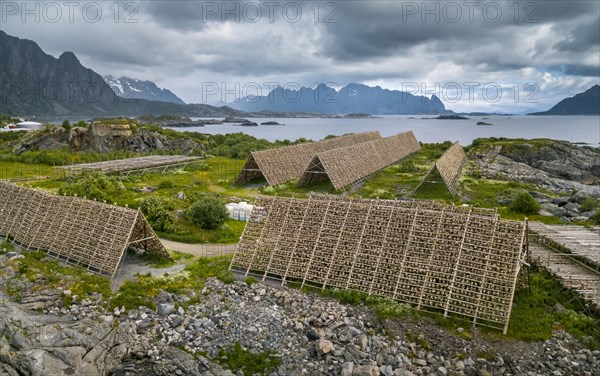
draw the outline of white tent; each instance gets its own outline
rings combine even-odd
[[[26,121],[18,123],[17,124],[17,128],[24,129],[40,129],[44,126],[40,123],[31,121]]]
[[[251,205],[246,202],[241,202],[237,203],[230,203],[226,205],[226,207],[229,213],[229,217],[234,220],[247,221],[253,208],[253,205]]]

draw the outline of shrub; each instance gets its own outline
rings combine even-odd
[[[170,180],[168,180],[164,179],[166,180],[161,180],[158,185],[158,188],[161,189],[167,189],[174,188],[175,186],[175,184]]]
[[[86,121],[82,120],[78,122],[74,125],[76,127],[89,128],[89,125]]]
[[[70,123],[69,120],[64,120],[62,124],[62,128],[67,132],[69,132],[71,129],[72,128]]]
[[[600,209],[597,209],[594,213],[591,218],[590,218],[593,223],[596,224],[600,225]]]
[[[191,206],[186,213],[187,218],[194,224],[203,229],[213,230],[219,228],[224,222],[228,216],[227,210],[221,201],[216,196],[210,195],[205,195],[193,204]]]
[[[169,199],[156,196],[150,196],[141,200],[140,205],[140,209],[144,214],[150,224],[155,230],[169,233],[174,231],[174,218],[171,212],[174,208],[172,201]]]
[[[519,190],[513,197],[510,206],[511,211],[518,213],[527,214],[534,214],[540,211],[541,205],[532,197],[530,193],[524,190]]]
[[[117,193],[124,190],[122,183],[116,178],[97,173],[92,173],[79,178],[73,179],[61,186],[58,192],[61,195],[65,194],[71,196],[85,197],[89,199],[95,199],[101,201],[112,201],[110,194],[113,193]]]
[[[591,197],[587,197],[580,206],[580,211],[582,212],[586,212],[591,211],[599,206],[599,205],[598,201]]]

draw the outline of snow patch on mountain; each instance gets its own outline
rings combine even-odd
[[[150,81],[145,81],[133,78],[125,77],[116,78],[110,75],[108,75],[103,77],[105,81],[119,97],[138,99],[144,99],[181,104],[185,104],[183,101],[168,89],[162,89],[154,83]]]

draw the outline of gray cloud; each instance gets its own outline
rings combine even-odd
[[[59,22],[34,22],[31,18],[22,23],[20,13],[0,19],[0,27],[11,35],[34,40],[47,52],[57,56],[65,50],[74,51],[83,64],[102,74],[122,75],[151,80],[171,90],[188,102],[202,102],[202,85],[209,82],[221,83],[232,89],[236,83],[295,82],[309,87],[316,82],[333,82],[342,86],[354,81],[398,89],[407,83],[445,84],[451,82],[497,82],[502,85],[536,82],[543,93],[541,108],[546,107],[565,93],[576,92],[598,82],[598,68],[600,64],[600,4],[596,1],[495,1],[487,0],[471,2],[455,1],[319,1],[286,1],[272,4],[271,15],[266,1],[221,1],[135,1],[134,22],[125,22],[128,11],[122,2],[118,16],[111,9],[113,2],[102,3],[103,17],[97,22],[87,22],[78,12],[73,23],[63,17]],[[465,103],[450,104],[451,108],[477,109],[490,103]],[[504,103],[502,108],[518,108],[521,103]],[[0,0],[0,9],[7,3],[23,3]],[[282,9],[290,3],[288,15]],[[261,8],[260,18],[254,11]],[[301,17],[294,18],[299,8]]]
[[[590,77],[600,77],[600,65],[594,65],[596,66],[591,65],[575,64],[566,64],[560,66],[549,68],[553,70],[560,72],[565,75],[579,76]]]
[[[407,48],[432,42],[451,50],[456,44],[470,44],[475,47],[481,44],[512,39],[511,43],[504,43],[509,53],[515,41],[515,37],[526,40],[531,30],[547,25],[561,23],[560,27],[573,28],[570,37],[574,43],[586,44],[598,37],[598,19],[588,23],[583,30],[578,28],[580,19],[600,12],[600,4],[594,1],[574,1],[570,2],[552,1],[476,1],[472,2],[438,1],[423,2],[422,1],[375,1],[375,6],[365,7],[361,2],[353,1],[340,3],[340,23],[324,23],[328,30],[327,48],[334,57],[342,60],[351,59],[368,59],[374,56],[387,56],[400,53]],[[563,20],[570,20],[566,25]]]
[[[574,27],[566,33],[566,37],[555,44],[554,48],[561,51],[578,52],[582,52],[590,49],[590,47],[597,47],[600,43],[600,15],[590,21],[572,26]]]

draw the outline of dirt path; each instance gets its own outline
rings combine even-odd
[[[169,240],[164,239],[160,239],[162,243],[167,249],[181,252],[191,254],[195,256],[202,257],[223,255],[234,254],[237,244],[192,244],[177,242]]]
[[[126,255],[117,273],[112,281],[112,287],[116,290],[125,280],[133,280],[137,274],[144,274],[149,273],[155,276],[160,276],[166,274],[173,274],[181,271],[186,267],[185,263],[177,263],[171,266],[163,268],[156,268],[137,257]],[[172,241],[164,239],[160,239],[162,243],[167,249],[184,253],[190,254],[197,257],[207,257],[234,254],[237,244],[191,244]]]

